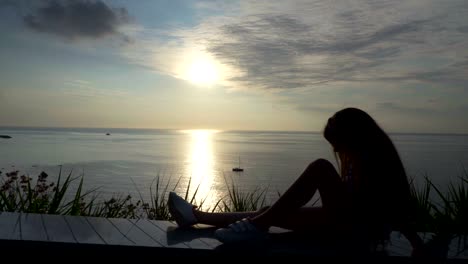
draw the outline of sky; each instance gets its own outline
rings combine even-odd
[[[421,133],[468,133],[468,2],[464,0],[403,0],[381,1],[377,0],[239,1],[191,0],[129,1],[30,1],[0,0],[0,126],[83,127],[266,130],[322,131],[328,118],[343,107],[357,107],[367,111],[386,131]]]

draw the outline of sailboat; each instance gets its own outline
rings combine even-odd
[[[232,170],[232,171],[237,172],[243,172],[244,170],[244,169],[240,167],[240,156],[239,158],[239,166],[238,167],[234,167]]]

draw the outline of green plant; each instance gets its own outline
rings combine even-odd
[[[432,184],[430,180],[426,175],[424,178],[424,184],[421,189],[417,187],[414,178],[410,180],[411,208],[413,208],[412,215],[413,219],[412,220],[413,228],[419,231],[426,232],[433,229],[434,223],[434,218],[432,212],[433,205],[431,195]]]
[[[144,215],[140,211],[141,201],[137,201],[134,205],[131,200],[133,198],[129,195],[125,196],[119,195],[120,196],[110,198],[101,203],[95,203],[96,199],[97,198],[93,198],[89,203],[85,203],[85,209],[88,208],[88,210],[83,210],[83,215],[87,215],[91,216],[113,218],[140,218]]]
[[[444,250],[448,250],[448,243],[454,239],[458,239],[458,244],[459,254],[468,248],[467,238],[468,234],[468,198],[468,174],[465,169],[459,183],[450,182],[446,192],[442,192],[441,188],[437,186],[426,176],[424,177],[425,181],[423,189],[418,190],[412,180],[411,183],[411,190],[413,206],[414,210],[413,214],[414,218],[414,229],[424,232],[430,232],[434,234],[429,243],[432,245],[437,245],[439,251],[442,246]],[[431,194],[431,190],[435,192],[436,196],[434,198]]]
[[[66,202],[64,198],[71,183],[79,177],[72,178],[72,171],[62,183],[62,172],[60,167],[57,183],[47,183],[48,174],[42,171],[38,176],[35,184],[31,185],[32,178],[28,176],[24,175],[19,176],[19,171],[13,171],[5,174],[6,180],[3,180],[0,189],[0,211],[35,213],[54,214],[78,214],[80,209],[81,203],[85,196],[89,195],[93,191],[82,193],[83,178],[82,177],[74,197],[71,202]]]
[[[61,166],[57,178],[57,183],[48,183],[48,173],[42,172],[38,175],[34,186],[30,183],[34,180],[30,177],[25,175],[19,175],[19,171],[13,171],[5,174],[0,187],[0,211],[48,214],[77,215],[108,217],[115,217],[134,218],[141,217],[138,210],[140,204],[140,200],[136,205],[132,203],[131,196],[111,198],[102,202],[98,202],[97,188],[83,193],[83,185],[84,179],[83,175],[76,177],[72,177],[72,171],[63,179]],[[80,178],[76,191],[72,194],[69,193],[71,184]],[[66,197],[73,197],[67,200]]]
[[[150,194],[151,204],[143,203],[143,208],[145,211],[148,219],[161,220],[166,220],[171,218],[168,208],[167,203],[167,199],[166,195],[169,187],[170,179],[161,191],[161,187],[160,176],[158,175],[153,181],[150,186]],[[153,183],[156,186],[153,190]],[[141,194],[140,195],[142,198]]]
[[[227,183],[226,177],[224,177],[226,185],[228,192],[228,201],[222,200],[215,205],[219,208],[219,204],[222,204],[221,211],[226,212],[236,212],[251,211],[255,211],[265,206],[267,188],[262,189],[256,188],[252,191],[248,192],[244,192],[239,189],[239,186],[236,186],[231,178],[231,184]]]
[[[458,239],[459,243],[459,252],[466,250],[468,247],[467,241],[468,229],[467,225],[468,221],[468,175],[465,169],[464,174],[459,178],[460,182],[457,184],[450,182],[446,193],[444,194],[435,184],[431,183],[432,187],[436,192],[442,202],[439,204],[434,203],[433,207],[434,213],[434,218],[436,223],[435,228],[436,235],[447,240]]]

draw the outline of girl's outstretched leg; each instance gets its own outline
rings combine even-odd
[[[169,194],[169,208],[172,215],[180,226],[188,226],[199,223],[223,227],[245,218],[250,218],[252,223],[260,228],[265,229],[273,225],[293,229],[303,230],[308,226],[320,224],[329,221],[330,215],[338,210],[343,203],[340,177],[333,166],[329,161],[322,159],[318,159],[310,164],[300,176],[284,194],[270,207],[264,208],[258,211],[244,212],[216,213],[203,212],[194,208],[193,206],[174,193]],[[321,208],[300,208],[304,205],[311,199],[317,190],[319,190],[323,207]]]
[[[171,214],[177,223],[179,227],[188,227],[198,223],[216,226],[219,227],[224,227],[228,225],[244,218],[251,218],[257,216],[263,212],[268,208],[263,208],[257,211],[245,212],[214,213],[206,212],[201,211],[196,209],[193,205],[186,201],[181,197],[174,192],[169,192],[168,207]]]
[[[268,208],[264,208],[257,211],[243,212],[239,212],[217,213],[213,213],[205,212],[197,210],[194,210],[194,214],[197,219],[198,223],[202,223],[219,227],[224,227],[230,224],[245,218],[252,218],[258,216]]]

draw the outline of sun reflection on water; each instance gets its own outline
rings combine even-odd
[[[204,203],[204,207],[209,207],[216,202],[217,196],[216,190],[212,188],[216,177],[215,169],[216,159],[214,154],[213,139],[215,133],[220,132],[216,130],[186,130],[182,132],[190,134],[190,140],[187,149],[188,150],[186,171],[187,175],[191,176],[191,192],[193,193],[198,186],[197,196],[197,200],[201,200],[206,199]]]

